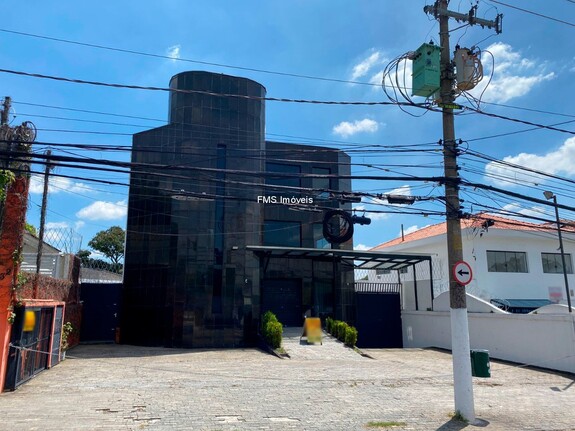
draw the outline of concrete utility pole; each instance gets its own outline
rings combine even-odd
[[[43,194],[41,208],[37,255],[36,258],[36,275],[40,274],[42,254],[45,226],[45,222],[49,184],[49,173],[53,166],[50,162],[51,150],[47,150],[45,154],[46,156],[46,163],[44,177]],[[33,294],[33,298],[37,298],[39,277],[37,277],[34,284]]]
[[[467,15],[448,11],[448,0],[437,0],[433,6],[425,6],[424,11],[439,20],[441,53],[440,62],[440,95],[443,112],[443,147],[445,182],[447,238],[449,279],[451,328],[455,410],[471,423],[475,420],[475,416],[471,367],[469,334],[465,287],[456,281],[453,270],[457,262],[463,261],[463,252],[460,221],[459,179],[457,161],[458,150],[455,135],[453,107],[454,103],[454,72],[449,43],[449,17],[454,18],[459,21],[467,22],[471,25],[476,24],[495,29],[500,34],[500,15],[495,21],[491,21],[475,18],[476,7],[473,7]]]

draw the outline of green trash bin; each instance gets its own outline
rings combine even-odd
[[[473,349],[475,350],[471,350],[471,364],[472,376],[476,377],[480,377],[487,378],[491,377],[490,367],[489,354],[488,350]]]

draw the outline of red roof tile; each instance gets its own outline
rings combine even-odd
[[[491,220],[495,223],[488,228],[492,229],[502,229],[524,231],[535,231],[556,230],[556,225],[549,222],[540,224],[520,221],[486,213],[482,213],[476,215],[469,219],[461,219],[461,229],[477,227],[481,227],[486,220]],[[392,246],[407,242],[414,241],[441,235],[446,233],[446,222],[441,223],[425,227],[404,236],[403,241],[401,237],[380,244],[370,250],[380,250]],[[574,227],[564,227],[564,230],[575,232]]]

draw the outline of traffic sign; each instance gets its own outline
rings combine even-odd
[[[467,262],[463,261],[457,261],[453,267],[453,275],[455,279],[458,283],[462,285],[466,285],[470,283],[472,279],[472,270],[470,266]]]

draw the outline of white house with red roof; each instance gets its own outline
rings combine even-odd
[[[557,302],[566,303],[566,294],[563,270],[556,225],[547,223],[541,224],[525,222],[485,213],[461,221],[464,260],[469,263],[473,271],[472,280],[467,287],[467,292],[488,301],[499,299],[511,303],[518,300],[537,300]],[[399,275],[404,286],[403,307],[408,310],[415,309],[415,294],[417,290],[418,310],[432,309],[431,292],[431,279],[433,283],[433,296],[437,297],[439,293],[448,290],[448,276],[446,222],[422,228],[414,232],[379,245],[371,250],[389,253],[406,253],[431,254],[433,262],[432,278],[428,267],[416,268],[416,287],[412,271]],[[573,274],[573,255],[575,251],[575,228],[563,227],[562,232],[571,301],[575,304],[575,278]],[[375,282],[389,281],[385,277],[398,277],[394,274],[386,275],[384,270],[369,275],[369,280]]]

